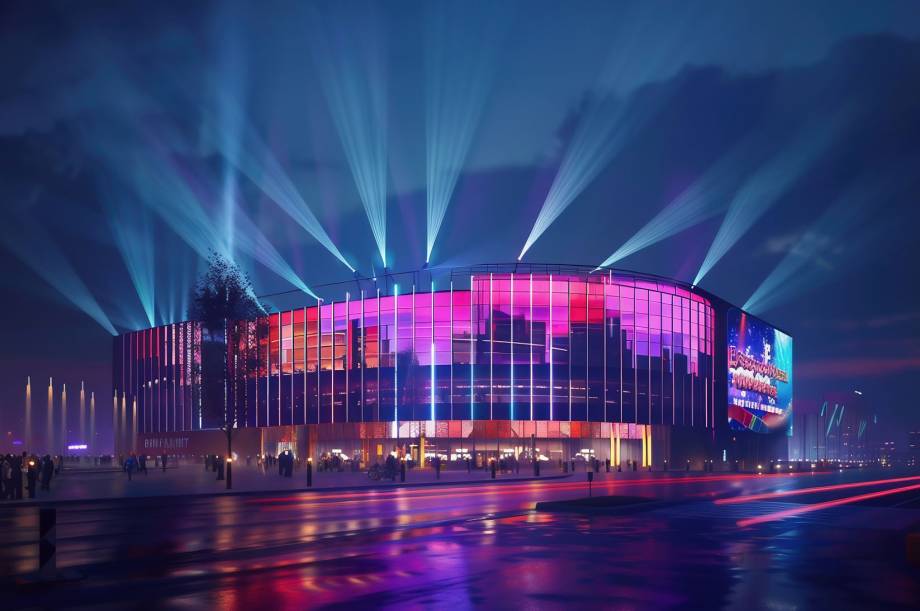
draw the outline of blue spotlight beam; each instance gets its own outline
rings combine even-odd
[[[637,132],[642,129],[670,98],[670,92],[660,91],[650,101],[646,99],[638,103],[628,95],[638,83],[647,82],[648,74],[663,77],[673,72],[680,63],[675,60],[690,41],[696,27],[698,11],[692,4],[674,7],[682,15],[671,20],[678,25],[654,44],[649,44],[649,32],[661,30],[660,9],[648,2],[622,6],[616,22],[612,24],[611,40],[613,45],[609,50],[607,60],[598,79],[599,98],[591,102],[577,124],[574,136],[568,144],[556,175],[535,222],[518,258],[522,258],[538,239],[614,158]]]
[[[317,9],[313,35],[314,53],[324,93],[361,201],[367,216],[383,265],[387,265],[386,249],[387,221],[386,205],[388,171],[387,108],[386,50],[376,13],[372,11],[363,17],[358,33],[344,25],[346,14],[334,10],[329,14],[322,14]],[[347,18],[354,19],[354,13],[349,13]]]
[[[115,194],[110,187],[103,186],[102,190],[110,227],[115,244],[121,255],[150,326],[156,326],[155,260],[153,226],[146,207],[133,201]]]
[[[219,102],[225,106],[221,114],[225,117],[237,117],[226,121],[239,121],[241,142],[233,145],[233,139],[224,137],[221,125],[209,125],[207,132],[224,157],[256,185],[277,205],[340,261],[351,271],[355,271],[354,267],[347,261],[328,235],[274,155],[265,144],[251,125],[245,121],[238,106],[229,96],[223,96]]]
[[[533,227],[518,257],[519,261],[537,240],[599,174],[637,131],[644,125],[658,107],[654,104],[636,107],[611,96],[593,106],[579,124],[572,141],[566,150],[560,166]]]
[[[238,206],[235,213],[236,221],[235,227],[237,239],[237,244],[240,250],[248,254],[300,290],[314,298],[319,298],[302,280],[265,235],[245,213]]]
[[[236,166],[239,162],[243,127],[243,113],[239,110],[246,107],[244,84],[247,80],[248,64],[243,46],[246,37],[242,35],[240,24],[247,19],[243,4],[225,3],[217,14],[215,30],[221,34],[217,42],[221,50],[217,65],[218,90],[226,92],[218,101],[216,116],[220,128],[216,135],[220,140],[220,148],[224,157],[221,195],[223,204],[224,238],[228,251],[232,256],[235,246],[235,213],[237,205],[238,177]]]
[[[39,221],[34,219],[8,218],[2,242],[11,252],[72,304],[91,318],[112,335],[117,335],[115,328],[108,317],[69,260],[53,239],[41,226]]]
[[[842,116],[838,115],[832,120],[819,123],[816,127],[803,131],[793,142],[754,173],[742,186],[734,196],[723,221],[692,284],[697,285],[739,239],[759,220],[820,157],[832,144],[842,124]]]
[[[751,140],[746,140],[712,166],[698,179],[682,192],[645,225],[640,229],[603,262],[600,267],[609,266],[632,254],[659,242],[722,212],[728,197],[737,184],[737,177],[749,162],[752,154]]]
[[[163,261],[162,272],[164,280],[159,291],[157,300],[159,319],[162,324],[174,323],[187,318],[189,296],[194,282],[194,262],[193,257],[186,256],[185,252],[177,248],[172,248],[169,256]]]
[[[861,240],[871,240],[874,236],[872,229],[865,225],[869,208],[878,209],[887,195],[900,186],[892,181],[874,179],[861,182],[841,195],[808,229],[792,239],[790,243],[782,246],[786,253],[777,265],[763,281],[744,304],[743,309],[755,314],[761,314],[804,291],[812,289],[833,277],[835,272],[839,272],[838,259],[842,256],[845,246],[851,249]],[[859,235],[853,236],[859,226]]]
[[[218,190],[207,183],[205,179],[182,167],[160,148],[158,157],[148,156],[134,164],[135,183],[146,204],[160,215],[161,219],[200,255],[206,258],[212,249],[230,260],[234,260],[226,242],[224,233],[219,225],[215,224],[202,205],[201,201],[214,201]],[[305,293],[313,294],[260,230],[238,205],[234,206],[236,245],[239,251],[255,259]],[[157,151],[157,144],[152,140],[151,148]]]
[[[426,4],[426,40],[425,83],[426,105],[425,117],[426,135],[426,262],[430,262],[433,249],[457,182],[477,129],[494,76],[497,49],[510,17],[509,4],[496,3],[485,19],[462,3],[433,3]]]

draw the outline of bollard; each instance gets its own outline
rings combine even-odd
[[[39,573],[42,579],[47,579],[56,577],[56,508],[40,508],[39,513]]]
[[[494,460],[492,460],[491,462],[490,460],[491,466],[491,479],[496,479],[496,465]]]
[[[611,466],[611,462],[609,458],[605,460],[605,469],[608,474],[610,471]]]
[[[534,475],[537,477],[541,476],[540,475],[540,464],[539,460],[535,460],[534,463]]]
[[[401,462],[400,469],[400,480],[401,482],[405,482],[406,478],[406,465],[405,460],[404,458]]]
[[[307,458],[307,486],[312,488],[313,482],[313,476],[312,457]]]
[[[232,458],[228,457],[226,460],[226,489],[232,489]]]
[[[592,495],[592,485],[594,473],[589,470],[585,473],[587,474],[587,479],[589,491],[589,497],[593,496]]]

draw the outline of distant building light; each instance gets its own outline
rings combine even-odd
[[[67,449],[70,450],[86,450],[88,446],[86,445],[88,444],[70,444],[72,445],[68,445]]]

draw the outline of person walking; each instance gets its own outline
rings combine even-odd
[[[36,486],[38,474],[38,467],[36,463],[36,457],[32,456],[28,462],[26,475],[27,477],[27,482],[28,498],[34,499],[36,495]]]
[[[12,468],[12,475],[13,497],[14,500],[21,500],[23,497],[23,462],[26,455],[24,451],[22,456],[14,456],[11,466]]]
[[[2,499],[13,499],[12,466],[12,455],[7,454],[0,465],[0,479],[2,479]]]
[[[137,459],[133,454],[127,458],[125,465],[125,469],[128,475],[129,482],[133,479],[133,474],[139,464]]]
[[[164,472],[166,471],[167,463],[167,455],[168,454],[164,453],[161,455],[161,459],[162,471]]]
[[[40,471],[41,487],[40,489],[44,491],[50,491],[50,483],[54,471],[54,467],[52,459],[50,456],[46,455],[41,463]]]

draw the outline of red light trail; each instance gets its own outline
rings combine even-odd
[[[794,516],[821,510],[833,507],[915,490],[920,490],[920,483],[914,485],[874,492],[817,503],[808,504],[751,518],[740,520],[735,523],[741,528],[767,522],[775,521]]]
[[[920,480],[920,476],[914,476],[912,477],[907,477],[849,483],[797,489],[782,491],[777,491],[762,493],[739,496],[714,500],[715,504],[736,504],[779,497],[793,496],[821,492],[866,487],[877,485],[901,483]]]

